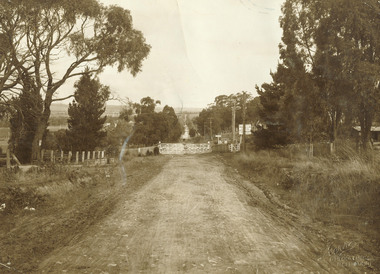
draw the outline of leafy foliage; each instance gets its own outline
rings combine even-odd
[[[276,123],[284,127],[288,132],[290,141],[311,141],[320,138],[335,142],[340,129],[344,124],[347,129],[354,123],[360,122],[362,133],[362,141],[364,145],[368,142],[370,129],[373,120],[378,110],[380,95],[379,89],[380,77],[380,2],[373,0],[369,1],[339,0],[288,0],[283,4],[282,11],[283,15],[280,19],[280,23],[283,30],[282,42],[280,46],[280,57],[281,61],[276,72],[272,73],[272,83],[264,83],[261,88],[257,88],[263,108],[260,115],[263,122]]]
[[[12,102],[13,107],[11,113],[10,119],[11,139],[9,140],[10,148],[22,164],[23,163],[27,163],[31,161],[31,147],[33,139],[35,134],[38,121],[37,119],[39,111],[41,111],[42,105],[42,100],[38,93],[36,94],[28,92],[22,92],[18,98],[14,98]]]
[[[162,112],[155,112],[156,103],[157,105],[161,101],[155,101],[149,97],[141,98],[140,104],[135,104],[137,115],[135,118],[135,131],[130,141],[131,144],[142,145],[153,145],[159,142],[177,142],[182,133],[182,129],[174,110],[172,107],[166,106],[163,108]]]
[[[197,132],[196,131],[194,128],[190,128],[189,132],[189,136],[192,138],[195,137]]]
[[[106,116],[102,117],[102,116],[105,111],[105,104],[109,97],[110,93],[109,88],[100,84],[99,78],[92,78],[90,73],[82,76],[79,81],[75,83],[76,90],[74,94],[74,101],[69,105],[68,112],[69,116],[68,123],[68,129],[67,134],[71,150],[76,151],[92,151],[101,144],[107,133],[103,129]]]
[[[0,103],[8,102],[9,94],[16,93],[20,85],[25,92],[30,92],[40,95],[43,100],[43,107],[36,115],[37,126],[32,143],[32,158],[39,158],[39,142],[42,138],[46,129],[50,114],[50,107],[52,102],[64,99],[57,97],[58,90],[68,79],[90,73],[101,73],[106,66],[116,66],[119,71],[127,69],[133,76],[141,71],[142,61],[149,55],[150,47],[146,43],[142,33],[133,28],[131,15],[129,11],[117,6],[105,7],[96,0],[80,0],[76,1],[62,0],[14,0],[0,2],[0,34],[1,38],[0,51]],[[65,71],[59,75],[52,64],[60,58],[66,58],[68,64]],[[84,65],[88,67],[88,71],[83,70]]]
[[[120,149],[123,143],[132,132],[133,131],[133,127],[131,123],[128,123],[126,120],[120,119],[115,123],[115,126],[111,126],[107,128],[107,136],[104,142],[104,146],[106,147],[107,156],[108,155],[118,156],[120,152]]]
[[[217,134],[223,132],[232,132],[232,110],[234,103],[236,107],[236,114],[235,121],[236,125],[243,123],[243,110],[244,108],[243,93],[236,93],[238,94],[225,95],[221,95],[216,97],[213,104],[209,105],[207,108],[202,110],[199,115],[195,120],[196,125],[199,133],[204,136],[210,136],[210,133]],[[258,118],[258,113],[259,105],[257,99],[249,97],[245,104],[246,114],[246,121],[252,123],[256,122]]]

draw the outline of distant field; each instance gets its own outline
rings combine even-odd
[[[67,117],[68,115],[67,113],[68,105],[62,104],[52,104],[51,107],[51,116],[54,117]],[[198,116],[202,109],[200,108],[174,108],[175,111],[178,116],[185,114],[189,114],[188,118],[192,119],[194,117]],[[106,108],[105,115],[114,117],[119,115],[120,111],[122,110],[124,106],[122,105],[107,105]],[[163,107],[159,106],[155,109],[158,111],[162,111]]]
[[[69,128],[67,126],[67,125],[51,126],[49,124],[48,129],[50,132],[54,132],[60,130]]]

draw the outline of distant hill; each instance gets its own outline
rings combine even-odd
[[[68,115],[68,105],[64,104],[52,104],[51,107],[51,117],[67,117]],[[174,108],[175,111],[177,115],[186,114],[192,114],[191,116],[195,117],[196,116],[201,112],[202,108]],[[122,105],[107,105],[106,108],[105,115],[114,117],[118,116],[120,112],[124,106]],[[160,106],[156,107],[157,111],[160,111],[164,108]]]
[[[52,104],[51,107],[51,117],[68,117],[68,105],[64,104]],[[107,105],[106,108],[105,114],[108,116],[118,116],[120,111],[123,107],[122,105]]]

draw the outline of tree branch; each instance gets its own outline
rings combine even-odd
[[[67,100],[68,99],[74,97],[74,95],[69,95],[69,96],[61,98],[52,99],[52,102],[61,101]]]

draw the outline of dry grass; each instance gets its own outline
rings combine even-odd
[[[247,155],[237,154],[230,157],[229,161],[254,182],[264,188],[274,192],[281,198],[283,202],[307,214],[313,220],[352,227],[361,231],[377,233],[377,229],[380,225],[380,208],[378,204],[380,197],[380,173],[377,169],[380,165],[380,152],[372,152],[360,155],[348,146],[342,146],[333,157],[321,157],[307,158],[305,153],[296,153],[294,148],[255,152]]]
[[[34,273],[42,259],[55,249],[63,247],[74,240],[78,241],[90,227],[100,222],[113,211],[117,204],[142,187],[152,178],[157,175],[169,158],[161,157],[138,157],[134,158],[128,157],[124,163],[105,166],[92,167],[64,166],[48,166],[42,169],[36,169],[25,172],[9,172],[5,170],[0,170],[0,208],[3,203],[7,206],[0,213],[0,263],[4,265],[11,261],[11,269],[9,273]],[[121,166],[127,173],[127,182],[126,185],[121,170]],[[26,207],[35,209],[33,210],[23,210]],[[4,268],[0,268],[1,273]]]

